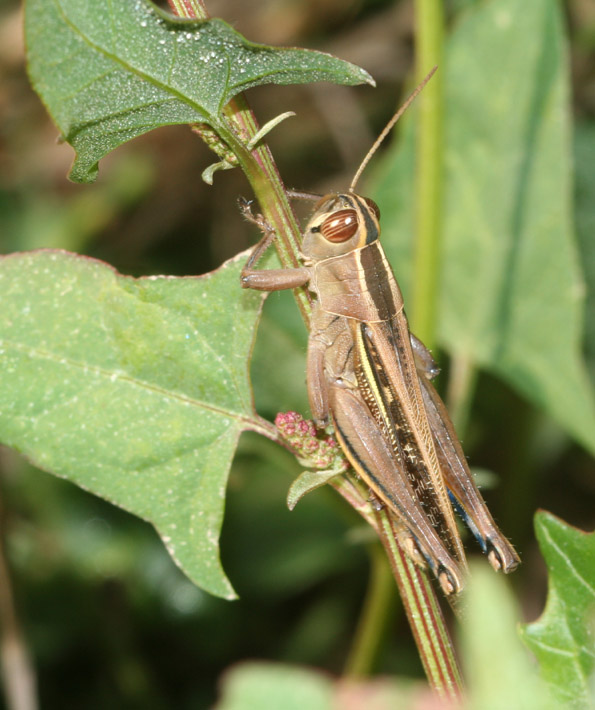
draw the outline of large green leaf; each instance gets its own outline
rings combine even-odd
[[[239,288],[239,273],[245,255],[240,255],[209,275],[193,278],[152,277],[137,279],[121,276],[106,264],[62,252],[44,251],[5,257],[0,260],[0,349],[1,353],[0,440],[25,454],[38,465],[106,498],[154,524],[175,560],[198,585],[217,595],[230,597],[234,594],[220,566],[218,545],[227,475],[239,435],[244,429],[262,430],[263,424],[254,413],[247,368],[262,296]]]
[[[216,128],[222,126],[221,110],[232,97],[249,88],[267,83],[288,84],[324,81],[350,85],[374,81],[364,70],[324,53],[300,49],[278,49],[249,42],[222,20],[196,21],[183,20],[164,13],[147,0],[26,0],[26,36],[30,77],[67,142],[72,144],[77,154],[71,177],[78,181],[89,181],[95,178],[98,160],[122,143],[161,125],[204,122]]]
[[[522,636],[539,661],[543,678],[550,684],[556,695],[566,708],[591,708],[595,706],[595,644],[593,640],[595,617],[595,534],[587,534],[568,525],[550,514],[538,513],[535,519],[537,537],[549,571],[548,595],[545,611],[539,620],[523,627]]]
[[[499,374],[533,402],[556,418],[575,438],[595,452],[595,408],[592,391],[580,355],[584,292],[572,226],[569,72],[558,0],[519,3],[514,0],[491,0],[468,8],[447,44],[445,75],[446,127],[443,272],[439,317],[441,342],[451,352]],[[399,277],[407,273],[408,256],[401,246],[394,252],[387,235],[397,233],[405,240],[411,229],[412,141],[414,132],[408,130],[406,144],[390,156],[390,165],[385,165],[379,199],[389,254]]]

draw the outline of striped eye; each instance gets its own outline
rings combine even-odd
[[[365,201],[367,205],[371,208],[375,215],[377,220],[381,219],[380,218],[380,211],[378,205],[370,198],[364,198]]]
[[[325,219],[321,224],[319,229],[324,238],[333,243],[342,243],[353,237],[356,232],[358,227],[357,214],[354,209],[347,208],[334,212]]]

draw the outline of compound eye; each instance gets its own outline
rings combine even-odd
[[[334,212],[325,219],[321,224],[319,228],[321,233],[324,238],[333,243],[342,243],[354,236],[358,229],[357,214],[354,209],[347,208]]]
[[[378,205],[370,198],[364,198],[365,201],[367,205],[371,208],[375,215],[377,220],[380,220],[380,211]]]

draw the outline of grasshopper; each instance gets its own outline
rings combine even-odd
[[[373,497],[388,509],[397,522],[399,540],[411,559],[421,566],[429,565],[447,596],[462,590],[467,563],[453,513],[453,505],[461,514],[494,568],[509,573],[520,563],[517,553],[495,524],[474,481],[448,412],[431,382],[439,371],[429,351],[409,330],[401,292],[380,243],[380,213],[375,202],[354,192],[358,177],[381,140],[430,78],[430,74],[391,120],[362,163],[348,192],[323,196],[306,226],[301,247],[303,266],[292,269],[260,270],[253,268],[276,235],[261,216],[258,221],[265,234],[241,272],[242,287],[270,291],[307,287],[314,297],[307,357],[307,386],[311,411],[316,425],[322,429],[332,421],[337,439],[353,468],[370,489]]]

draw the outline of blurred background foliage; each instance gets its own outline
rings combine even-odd
[[[2,539],[20,619],[33,658],[42,708],[203,708],[215,702],[220,674],[241,659],[266,659],[308,664],[339,673],[345,662],[367,584],[369,536],[361,534],[354,514],[326,488],[306,498],[291,514],[284,505],[285,492],[300,469],[286,453],[260,437],[244,435],[231,472],[222,542],[223,564],[241,599],[231,603],[216,599],[195,588],[174,565],[151,527],[66,482],[33,469],[11,451],[0,450],[0,487]],[[98,182],[79,186],[65,180],[72,158],[71,147],[56,143],[57,131],[28,83],[24,63],[20,6],[16,0],[0,0],[0,249],[2,253],[48,247],[68,249],[107,261],[124,274],[197,274],[210,270],[255,241],[254,229],[240,218],[235,199],[249,190],[239,170],[217,174],[213,188],[202,184],[199,174],[214,158],[186,127],[161,128],[121,148],[102,161]],[[282,111],[295,110],[299,116],[275,128],[268,141],[288,186],[317,192],[344,187],[373,139],[393,111],[413,68],[413,8],[410,1],[376,0],[210,0],[209,12],[227,20],[252,41],[319,48],[365,67],[376,78],[378,89],[315,85],[303,87],[266,87],[250,91],[249,99],[261,124]],[[543,607],[547,582],[532,530],[533,512],[541,506],[586,531],[595,527],[595,481],[593,460],[558,428],[497,380],[481,375],[471,416],[478,424],[466,450],[474,464],[503,475],[499,486],[486,494],[492,513],[522,553],[524,564],[511,580],[527,621],[535,618]],[[568,0],[563,4],[570,43],[574,116],[575,224],[587,288],[586,355],[591,374],[595,374],[595,7],[591,0]],[[273,294],[267,301],[253,365],[255,396],[259,412],[270,419],[280,410],[307,411],[304,377],[305,330],[289,294]],[[395,599],[393,623],[389,624],[376,672],[422,676],[408,627]],[[447,6],[451,26],[474,0],[452,0]],[[517,479],[514,498],[507,494],[506,480]]]

